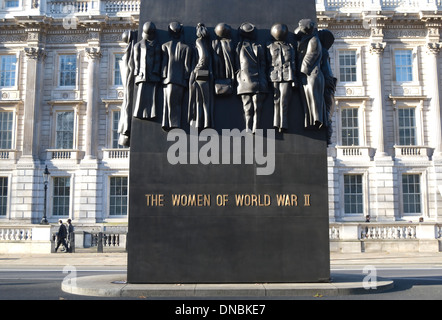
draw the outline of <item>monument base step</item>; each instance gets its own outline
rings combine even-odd
[[[387,279],[379,279],[366,283],[363,275],[335,275],[329,283],[276,283],[234,284],[135,284],[127,283],[125,275],[117,274],[107,274],[109,275],[88,276],[68,279],[62,283],[62,291],[78,295],[104,297],[163,298],[218,298],[222,297],[231,298],[256,298],[302,296],[338,296],[356,294],[378,293],[394,288],[394,281]]]

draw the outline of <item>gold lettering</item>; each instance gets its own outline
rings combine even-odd
[[[211,200],[211,198],[209,194],[173,194],[172,197],[172,205],[175,206],[189,207],[192,206],[210,206]]]
[[[180,195],[173,194],[172,197],[172,205],[175,206],[179,206],[180,200]]]
[[[310,206],[310,194],[305,194],[304,197],[304,206]]]
[[[244,196],[245,195],[241,195],[235,194],[236,206],[243,206]]]
[[[264,196],[264,201],[261,205],[260,203],[260,206],[270,206],[271,202],[271,200],[270,195],[266,194]]]
[[[164,195],[162,194],[145,194],[146,200],[146,205],[149,206],[164,206]]]
[[[278,206],[282,206],[284,197],[284,195],[278,194],[276,195],[277,199],[277,204]]]
[[[277,199],[277,205],[280,206],[296,206],[298,205],[297,200],[297,195],[293,194],[278,194],[276,195]]]
[[[297,199],[297,195],[293,194],[292,193],[291,198],[292,206],[298,206]]]
[[[228,201],[228,195],[226,194],[218,194],[216,198],[216,202],[217,206],[226,206],[226,204]]]

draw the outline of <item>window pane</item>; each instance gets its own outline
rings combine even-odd
[[[127,207],[128,187],[127,189],[128,177],[110,177],[110,199],[109,204],[110,202],[109,213],[111,215],[127,215]]]
[[[415,108],[398,108],[399,126],[399,145],[417,145],[416,130]]]
[[[69,216],[70,191],[70,177],[53,177],[53,216]]]
[[[12,130],[13,126],[13,112],[0,112],[0,149],[11,149],[12,147],[12,140],[13,134]]]
[[[59,85],[62,86],[75,86],[76,84],[76,64],[77,60],[76,55],[61,55],[60,58],[60,80]]]
[[[363,196],[362,179],[362,175],[344,175],[344,210],[345,214],[363,214]]]
[[[68,111],[66,112],[58,112],[56,119],[56,149],[73,149],[74,124],[74,111]]]
[[[0,216],[6,216],[7,210],[7,203],[8,197],[7,199],[8,191],[8,178],[6,177],[0,177]]]
[[[359,145],[359,135],[358,112],[358,108],[344,108],[341,112],[341,116],[342,122],[341,126],[342,144],[344,146],[355,146]]]
[[[122,84],[122,81],[119,62],[120,62],[123,56],[123,54],[115,54],[115,58],[114,73],[114,85],[119,86],[123,85]]]
[[[356,51],[354,50],[344,50],[339,52],[340,75],[340,81],[343,82],[353,82],[357,81],[356,66]]]
[[[395,63],[396,77],[396,81],[402,82],[405,81],[413,81],[413,77],[412,56],[412,51],[410,50],[396,50],[395,53]]]
[[[420,174],[404,174],[402,177],[403,204],[404,214],[421,214],[421,202],[420,179]]]
[[[19,7],[19,0],[6,0],[6,8],[15,8]]]
[[[112,148],[124,148],[118,143],[119,137],[118,128],[121,111],[114,111],[112,114],[112,130],[111,134],[112,138],[111,144],[112,142]]]
[[[12,55],[2,55],[4,56],[0,56],[0,87],[11,87],[15,86],[16,82],[16,70],[17,60],[16,56]]]

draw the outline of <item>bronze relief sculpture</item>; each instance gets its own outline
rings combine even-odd
[[[196,28],[197,39],[195,44],[194,65],[193,71],[191,72],[189,84],[189,105],[188,118],[189,122],[193,127],[201,129],[206,128],[210,128],[214,126],[214,109],[212,83],[213,85],[212,59],[210,39],[210,35],[208,30],[203,23],[199,23]]]
[[[135,84],[138,86],[137,97],[133,114],[134,117],[144,119],[152,119],[156,117],[156,107],[157,85],[160,81],[161,59],[161,50],[155,38],[156,34],[156,26],[151,22],[146,22],[143,26],[143,31],[142,40],[135,44],[133,53],[134,57],[134,66]]]
[[[216,39],[212,41],[213,55],[214,88],[216,95],[229,95],[233,93],[235,77],[235,51],[232,39],[231,38],[231,27],[224,23],[219,23],[215,28]]]
[[[118,127],[119,138],[118,143],[123,146],[128,147],[130,146],[130,136],[132,115],[134,95],[134,68],[133,50],[137,37],[137,31],[127,31],[123,33],[122,39],[127,45],[125,49],[125,52],[120,63],[121,76],[124,89],[124,94]]]
[[[267,85],[266,66],[266,60],[264,50],[260,44],[255,42],[256,36],[256,29],[254,25],[250,23],[243,23],[239,29],[241,39],[236,50],[237,72],[236,78],[237,80],[237,94],[241,97],[242,101],[245,119],[245,131],[254,133],[258,127],[259,123],[262,106],[265,95],[268,91]]]
[[[183,25],[178,22],[172,22],[167,26],[171,39],[162,44],[158,43],[155,24],[147,21],[143,26],[142,40],[136,42],[137,32],[128,31],[123,34],[123,40],[127,45],[120,65],[124,88],[124,97],[118,131],[120,135],[119,144],[128,147],[130,143],[131,117],[147,120],[158,118],[162,107],[162,117],[159,121],[165,131],[184,127],[181,122],[183,105],[188,105],[187,119],[190,125],[199,129],[214,128],[214,108],[216,97],[236,93],[241,99],[246,131],[254,134],[259,126],[264,99],[269,91],[268,81],[273,89],[273,127],[282,132],[288,129],[289,108],[294,88],[299,89],[301,106],[305,115],[305,127],[311,129],[326,128],[328,144],[332,133],[332,120],[337,79],[333,76],[328,51],[334,42],[333,34],[327,30],[318,31],[311,19],[301,19],[295,33],[295,42],[291,42],[287,25],[279,23],[273,25],[270,30],[271,40],[264,47],[257,39],[257,28],[247,21],[238,28],[239,42],[235,47],[233,40],[231,27],[225,23],[219,23],[214,29],[216,38],[212,41],[207,27],[200,22],[196,27],[196,38],[194,48],[183,41]],[[160,81],[163,87],[163,107],[156,106]],[[189,100],[184,102],[188,88]],[[134,90],[136,84],[139,90]]]
[[[180,39],[183,31],[183,25],[178,22],[171,22],[168,27],[172,39],[162,45],[162,76],[164,88],[164,95],[163,116],[162,125],[163,129],[168,130],[181,127],[181,111],[185,90],[188,86],[191,69],[191,48]]]
[[[296,86],[295,69],[295,53],[293,45],[287,42],[288,28],[285,24],[274,24],[270,31],[274,41],[267,46],[267,56],[269,68],[269,80],[273,83],[274,97],[274,117],[273,126],[282,132],[288,129],[288,110],[290,103],[293,88]]]
[[[326,122],[326,117],[324,103],[324,76],[321,70],[322,54],[322,46],[318,36],[318,32],[313,21],[309,19],[303,19],[299,21],[299,27],[295,30],[295,34],[299,37],[298,44],[298,66],[300,67],[301,83],[305,98],[304,102],[306,103],[305,118],[305,124],[306,128],[315,128],[320,129]]]
[[[329,30],[323,29],[318,32],[318,36],[322,45],[322,55],[321,70],[324,76],[325,83],[324,90],[324,102],[326,113],[327,142],[330,146],[333,132],[332,125],[332,117],[334,112],[335,102],[334,96],[336,91],[337,78],[334,77],[330,64],[329,50],[333,44],[335,39],[333,34]]]

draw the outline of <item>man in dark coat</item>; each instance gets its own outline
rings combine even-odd
[[[266,72],[266,63],[265,52],[261,45],[255,42],[256,34],[256,30],[254,25],[250,23],[243,23],[239,29],[242,39],[237,47],[237,94],[241,96],[245,116],[246,128],[247,132],[255,133],[259,123],[262,106],[265,96],[268,91],[268,87]]]
[[[56,253],[58,249],[60,245],[62,243],[67,253],[67,242],[66,244],[67,231],[65,226],[62,221],[63,220],[59,220],[59,224],[60,224],[57,234],[57,244],[55,250]]]

